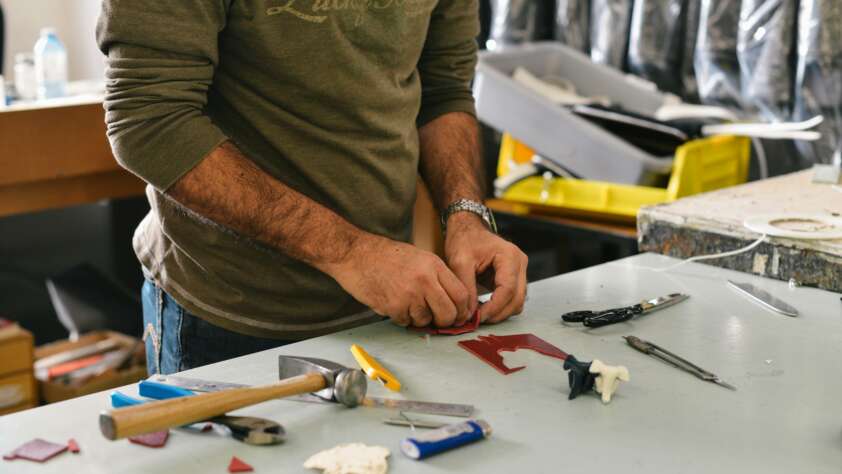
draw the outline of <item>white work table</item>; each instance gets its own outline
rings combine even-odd
[[[256,473],[307,472],[301,465],[310,455],[341,443],[358,442],[390,448],[390,472],[625,473],[839,473],[842,468],[842,308],[838,294],[809,288],[790,288],[784,283],[693,263],[662,274],[639,267],[663,267],[676,261],[649,253],[531,284],[524,315],[469,335],[424,337],[384,322],[184,372],[185,376],[252,384],[276,381],[278,353],[315,357],[355,366],[349,347],[357,342],[399,377],[405,386],[401,398],[475,404],[478,418],[486,419],[495,431],[489,439],[418,462],[401,455],[398,442],[411,433],[408,428],[383,425],[382,420],[393,413],[379,409],[319,405],[288,401],[271,401],[235,413],[271,418],[284,424],[289,440],[280,446],[252,447],[215,434],[194,434],[174,429],[165,448],[152,449],[122,441],[107,442],[98,431],[98,413],[110,405],[105,392],[0,418],[0,452],[5,453],[35,437],[61,443],[75,437],[81,448],[80,455],[65,453],[43,464],[20,460],[0,463],[0,473],[224,473],[233,454],[252,465]],[[568,401],[567,376],[560,361],[528,351],[504,354],[509,367],[526,363],[525,370],[504,376],[456,344],[481,334],[504,334],[533,333],[583,360],[602,359],[605,363],[627,365],[632,376],[609,405],[603,405],[594,394]],[[674,292],[689,293],[690,301],[621,324],[590,330],[561,324],[558,316],[567,311],[622,306]],[[714,372],[738,388],[736,392],[697,379],[628,347],[620,336],[631,334],[656,343]],[[725,278],[753,282],[797,307],[802,315],[794,319],[764,310],[726,286]],[[393,396],[382,387],[370,382],[370,395]],[[135,386],[120,390],[136,396]]]

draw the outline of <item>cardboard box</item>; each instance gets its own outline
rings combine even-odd
[[[142,357],[138,357],[138,363],[125,370],[119,371],[109,370],[102,374],[93,378],[78,386],[65,384],[55,381],[38,381],[40,397],[44,403],[52,403],[134,383],[147,377],[146,367]],[[137,339],[126,335],[110,331],[98,331],[83,335],[77,341],[60,341],[38,347],[35,351],[35,356],[37,360],[63,352],[87,346],[108,338],[112,338],[118,341],[122,347],[136,347]],[[143,345],[138,346],[142,352]]]
[[[0,378],[0,415],[17,411],[37,405],[38,400],[35,379],[30,368],[30,370],[7,376]]]
[[[23,372],[27,371],[31,373],[33,365],[33,337],[31,333],[20,327],[15,323],[0,330],[0,377],[15,373]]]

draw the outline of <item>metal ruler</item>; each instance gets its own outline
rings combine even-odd
[[[445,416],[464,417],[468,418],[473,415],[474,409],[473,405],[393,399],[389,399],[377,397],[366,397],[361,404],[366,407],[391,409],[406,412]],[[249,387],[249,385],[214,381],[167,375],[152,375],[149,380],[156,382],[172,385],[198,392],[214,392],[237,388]],[[314,397],[303,398],[289,397],[288,400],[322,403],[332,403],[324,400],[314,400]]]

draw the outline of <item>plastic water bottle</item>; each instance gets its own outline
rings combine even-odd
[[[38,86],[38,99],[47,99],[66,96],[67,82],[67,51],[52,28],[45,28],[41,30],[40,37],[34,48],[36,78]]]

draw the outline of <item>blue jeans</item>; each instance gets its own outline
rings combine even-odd
[[[259,338],[236,333],[211,324],[189,313],[164,291],[146,279],[142,288],[142,297],[144,328],[144,335],[146,346],[147,367],[149,374],[169,374],[284,345],[287,341]]]

